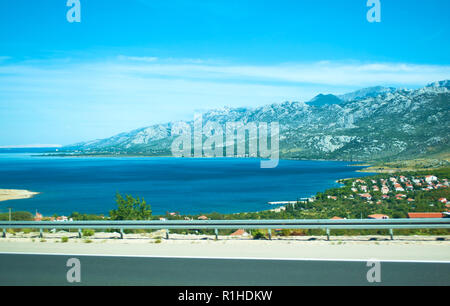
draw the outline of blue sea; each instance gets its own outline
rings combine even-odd
[[[151,205],[154,214],[164,214],[168,212],[177,212],[185,214],[207,213],[211,212],[230,213],[257,211],[275,208],[267,202],[278,201],[294,201],[300,198],[309,197],[329,188],[340,186],[335,181],[342,178],[357,177],[369,175],[355,171],[364,167],[349,166],[349,162],[281,160],[277,168],[271,169],[260,169],[260,160],[247,158],[187,159],[148,157],[47,157],[26,153],[1,153],[0,158],[0,189],[24,189],[41,193],[30,199],[0,202],[0,211],[7,211],[7,207],[12,207],[14,211],[37,211],[45,215],[68,215],[75,211],[82,213],[108,214],[110,210],[115,208],[115,193],[119,193],[142,197]]]

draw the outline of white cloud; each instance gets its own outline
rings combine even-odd
[[[336,62],[326,61],[310,63],[287,63],[275,65],[237,65],[210,61],[192,60],[158,59],[154,57],[135,57],[122,55],[114,60],[104,60],[93,62],[55,61],[42,61],[11,64],[0,64],[0,97],[16,98],[18,97],[55,99],[80,97],[98,103],[105,101],[128,101],[133,102],[151,101],[155,105],[162,104],[176,106],[194,105],[198,108],[212,108],[220,106],[253,106],[288,100],[306,101],[319,93],[331,93],[340,94],[363,87],[379,85],[403,87],[419,87],[435,81],[450,78],[450,66],[424,65],[401,63],[378,63]]]
[[[359,87],[379,85],[404,86],[422,86],[434,81],[450,78],[450,66],[424,65],[401,63],[367,63],[345,62],[334,62],[326,61],[310,63],[288,63],[276,65],[241,65],[206,63],[198,60],[195,62],[184,60],[178,63],[162,60],[157,63],[144,63],[136,64],[131,61],[127,62],[102,64],[95,64],[98,69],[106,70],[117,73],[151,77],[154,76],[187,79],[206,79],[217,82],[229,81],[234,82],[275,83],[284,82],[307,86],[311,84],[334,87]]]
[[[343,62],[287,63],[275,65],[240,65],[211,60],[167,59],[139,58],[122,56],[98,61],[77,61],[69,59],[37,60],[18,62],[12,61],[0,62],[0,118],[9,118],[0,122],[0,131],[19,129],[24,124],[28,124],[30,129],[44,131],[50,135],[59,134],[49,138],[49,142],[69,143],[90,139],[107,137],[117,133],[153,124],[177,120],[191,119],[194,112],[199,109],[203,110],[228,106],[233,107],[248,106],[252,107],[287,101],[307,101],[319,93],[329,93],[342,94],[362,87],[378,85],[406,87],[423,86],[434,81],[450,78],[450,67],[401,63],[371,63]],[[69,140],[65,139],[68,134],[77,135]]]
[[[135,61],[144,62],[153,62],[158,60],[158,58],[156,57],[145,57],[127,56],[121,55],[117,57],[121,60]]]

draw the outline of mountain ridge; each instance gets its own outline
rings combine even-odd
[[[203,123],[216,122],[223,125],[227,122],[280,122],[280,157],[285,158],[353,160],[369,161],[384,160],[398,160],[448,152],[450,129],[449,121],[450,81],[445,80],[432,83],[420,89],[381,89],[385,87],[375,87],[350,93],[357,98],[351,99],[333,95],[318,95],[312,104],[307,102],[290,102],[276,103],[253,108],[230,108],[214,109],[203,113]],[[140,154],[154,156],[171,155],[171,143],[180,133],[172,133],[172,128],[182,121],[154,125],[118,134],[108,138],[79,143],[63,147],[61,151],[88,154]],[[193,126],[192,120],[183,123]],[[329,103],[329,97],[334,101],[340,103]],[[317,99],[323,100],[315,106]]]

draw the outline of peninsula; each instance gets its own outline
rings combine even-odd
[[[33,192],[26,190],[5,189],[4,189],[0,189],[0,202],[9,200],[26,199],[31,198],[37,194],[40,194],[37,192]]]

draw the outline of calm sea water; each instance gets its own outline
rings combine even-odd
[[[340,186],[335,181],[340,178],[357,177],[368,174],[354,172],[362,167],[350,166],[347,162],[281,160],[278,167],[273,169],[261,169],[259,159],[235,159],[231,158],[209,159],[141,158],[73,158],[43,157],[27,154],[0,154],[0,189],[25,189],[42,193],[30,199],[0,202],[0,211],[5,211],[11,206],[15,211],[22,210],[33,212],[37,210],[45,215],[60,214],[67,215],[74,211],[85,213],[107,213],[115,207],[115,192],[142,197],[150,204],[155,214],[163,214],[168,211],[186,214],[214,212],[229,213],[266,210],[274,207],[266,202],[273,201],[294,201],[299,198],[308,197],[331,187]]]

